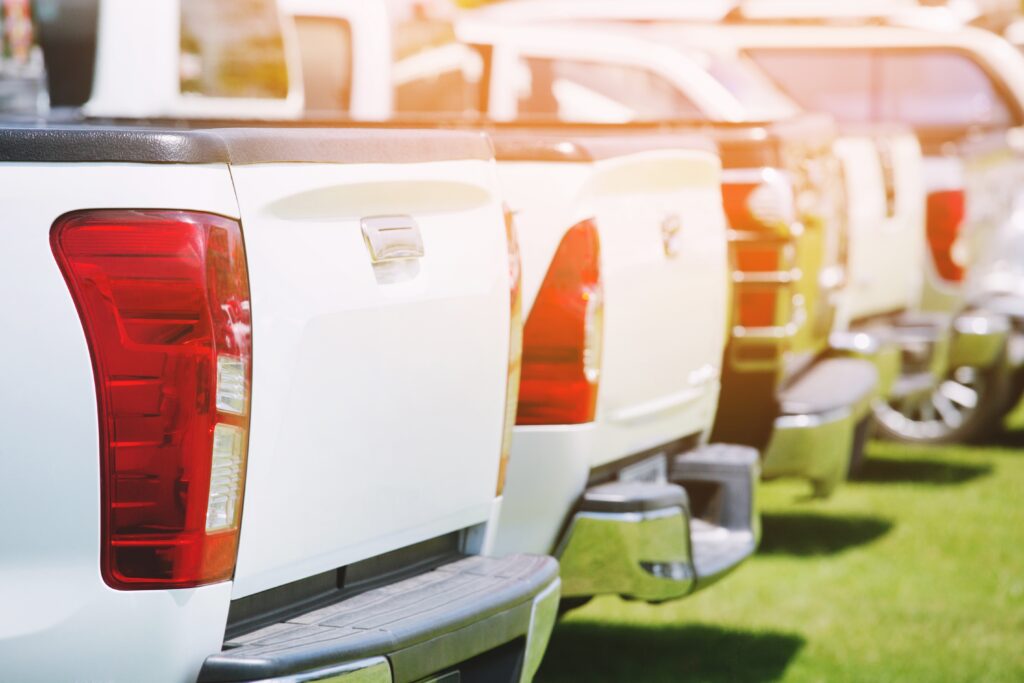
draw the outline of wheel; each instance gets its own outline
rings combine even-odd
[[[929,394],[898,399],[876,405],[874,410],[880,435],[887,438],[908,443],[931,444],[961,443],[977,440],[1001,428],[1001,421],[1007,411],[1008,397],[1012,389],[1010,373],[1001,359],[988,368],[962,366],[951,369],[944,380]]]

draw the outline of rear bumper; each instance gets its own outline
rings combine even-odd
[[[781,413],[775,422],[773,434],[766,451],[762,467],[764,478],[793,477],[808,479],[812,484],[816,495],[829,495],[847,474],[857,424],[869,416],[872,401],[877,394],[878,372],[871,362],[855,358],[839,358],[820,361],[780,394]]]
[[[276,681],[293,683],[326,680],[342,683],[395,683],[416,681],[432,675],[458,671],[471,659],[478,668],[481,657],[502,647],[517,647],[510,666],[505,655],[489,679],[513,682],[531,681],[540,662],[557,615],[560,586],[557,562],[547,557],[520,555],[500,559],[468,557],[412,578],[362,593],[344,601],[291,618],[230,641],[224,651],[207,658],[199,675],[199,682]]]
[[[1010,319],[1003,315],[986,311],[971,311],[959,315],[953,322],[953,332],[949,363],[949,367],[970,366],[980,368],[988,368],[1000,361],[1013,329]]]
[[[853,331],[833,334],[831,353],[871,361],[879,375],[877,394],[878,400],[890,400],[931,393],[945,375],[948,367],[951,342],[950,320],[946,315],[917,313],[904,315],[899,318],[872,323]]]
[[[755,489],[758,476],[758,455],[753,449],[715,445],[676,455],[670,467],[670,476],[675,483],[612,482],[587,489],[559,547],[564,596],[577,597],[612,594],[645,601],[659,602],[683,597],[720,579],[754,552],[761,531],[755,503]]]
[[[1010,367],[1016,370],[1024,369],[1024,297],[1004,294],[987,299],[982,304],[985,310],[998,315],[1004,316],[1009,322],[1012,328],[1007,344],[1007,361]]]

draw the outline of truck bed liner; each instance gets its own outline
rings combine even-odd
[[[207,658],[198,680],[205,682],[245,681],[299,673],[344,662],[384,655],[390,659],[395,681],[418,679],[527,634],[533,598],[557,579],[558,565],[552,558],[517,554],[505,558],[468,557],[397,583],[373,590],[228,641],[223,652]],[[451,661],[438,662],[425,657],[426,650],[416,646],[432,641],[431,653],[446,652]]]

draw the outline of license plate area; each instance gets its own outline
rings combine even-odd
[[[624,482],[657,483],[666,483],[668,479],[667,474],[667,457],[665,453],[660,453],[626,466],[620,469],[617,476],[618,480]]]

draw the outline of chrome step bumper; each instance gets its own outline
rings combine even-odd
[[[223,651],[207,658],[198,677],[200,683],[221,683],[243,681],[366,683],[396,683],[418,681],[428,676],[458,671],[461,663],[526,637],[518,676],[510,683],[530,681],[539,665],[557,615],[559,592],[558,564],[550,557],[515,555],[500,559],[470,556],[402,581],[374,589],[228,641]]]
[[[871,402],[877,394],[878,372],[871,362],[856,358],[832,358],[819,361],[780,394],[781,413],[775,422],[773,434],[765,454],[762,469],[764,478],[795,477],[809,480],[817,496],[828,496],[846,478],[858,423],[870,416]]]
[[[587,489],[559,547],[564,597],[580,597],[613,594],[654,603],[680,598],[714,583],[754,553],[760,532],[755,496],[759,457],[755,450],[744,447],[712,445],[676,456],[670,465],[670,476],[674,483],[642,482],[611,482]]]

